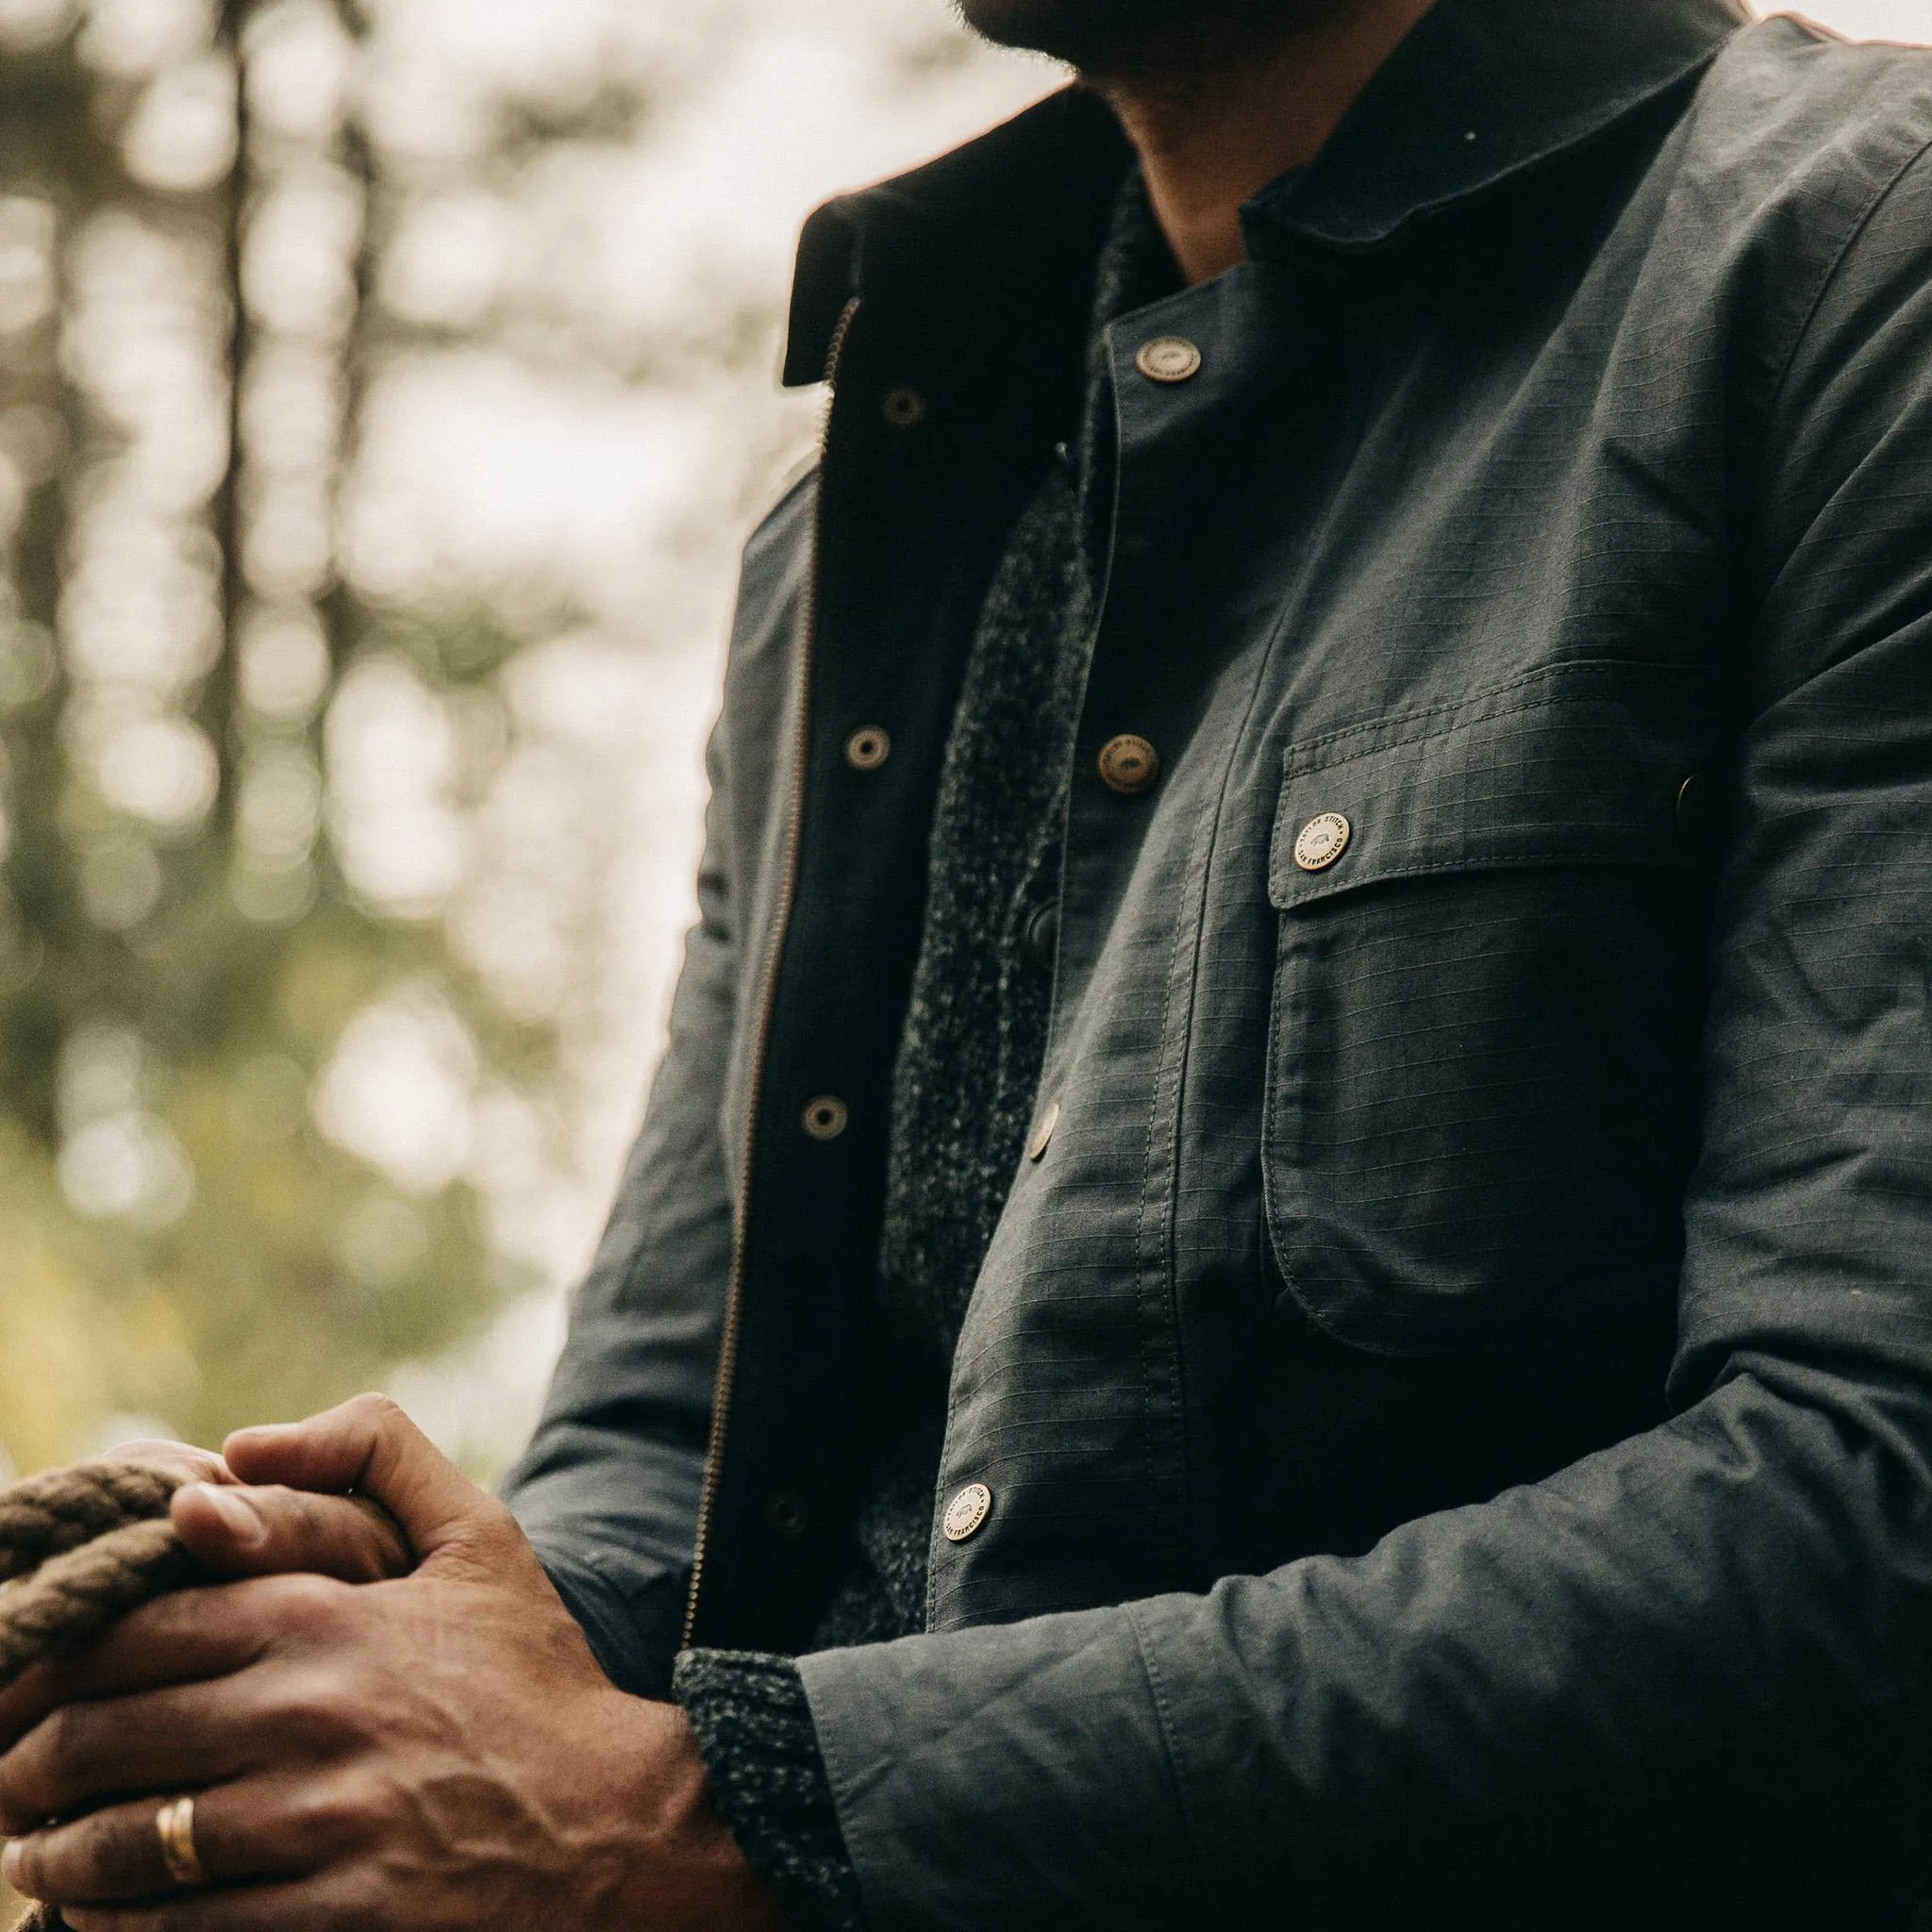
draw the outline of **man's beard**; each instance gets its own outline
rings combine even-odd
[[[1096,77],[1171,64],[1186,66],[1249,48],[1276,43],[1295,33],[1325,26],[1357,10],[1364,0],[954,0],[969,27],[995,44],[1041,51]]]

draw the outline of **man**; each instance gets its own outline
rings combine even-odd
[[[499,1506],[478,1495],[381,1403],[236,1439],[175,1505],[191,1541],[245,1582],[162,1603],[0,1701],[6,1871],[86,1932],[413,1926],[1905,1926],[1914,1899],[1932,1560],[1932,61],[1677,0],[974,0],[976,26],[1074,60],[1088,83],[932,167],[822,210],[804,240],[788,373],[835,383],[824,462],[752,539],[713,767],[709,849],[666,1063],[538,1436]],[[358,1488],[391,1506],[419,1566],[394,1569],[327,1493]],[[157,1843],[157,1797],[194,1793],[192,1885]]]

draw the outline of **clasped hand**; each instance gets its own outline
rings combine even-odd
[[[146,1453],[194,1479],[175,1497],[175,1526],[207,1566],[236,1580],[156,1600],[83,1651],[36,1669],[0,1697],[0,1830],[15,1835],[3,1868],[18,1890],[58,1905],[75,1932],[305,1932],[634,1927],[766,1932],[781,1922],[708,1801],[703,1769],[681,1713],[613,1688],[506,1508],[464,1479],[391,1403],[366,1396],[304,1424],[242,1432],[218,1458],[166,1444]],[[195,1793],[194,1841],[208,1885],[180,1890],[168,1878],[155,1821],[161,1800]],[[408,1540],[408,1550],[343,1497],[352,1490],[384,1503]]]

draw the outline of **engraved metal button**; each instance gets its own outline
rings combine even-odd
[[[812,1099],[804,1109],[803,1124],[806,1131],[812,1139],[824,1142],[835,1141],[846,1130],[850,1117],[846,1104],[836,1096],[824,1095]]]
[[[1109,741],[1098,754],[1098,768],[1103,781],[1116,793],[1131,796],[1144,791],[1157,782],[1160,769],[1160,761],[1155,747],[1143,738],[1131,734],[1124,734]]]
[[[1038,1120],[1028,1140],[1026,1153],[1028,1159],[1036,1163],[1042,1159],[1050,1145],[1058,1123],[1061,1108],[1056,1101],[1047,1108]]]
[[[1294,861],[1299,868],[1310,873],[1323,871],[1333,865],[1345,852],[1352,837],[1351,823],[1341,814],[1330,812],[1318,815],[1303,826],[1293,848]]]
[[[865,726],[852,733],[846,741],[844,753],[848,764],[856,771],[868,774],[880,768],[890,757],[891,746],[890,736],[882,727]]]
[[[926,396],[919,389],[907,385],[898,385],[888,390],[882,398],[881,411],[886,424],[894,430],[908,431],[922,425],[930,412]]]
[[[959,1490],[949,1502],[941,1520],[942,1532],[948,1541],[957,1544],[968,1541],[984,1525],[991,1512],[992,1498],[990,1489],[982,1483],[972,1483]]]
[[[794,1540],[804,1535],[809,1522],[805,1504],[797,1497],[788,1492],[779,1491],[766,1499],[763,1513],[768,1526],[776,1534],[789,1540]]]
[[[1049,904],[1039,908],[1029,921],[1025,938],[1026,948],[1036,962],[1043,967],[1050,968],[1056,963],[1060,920],[1058,904]]]
[[[1177,335],[1154,339],[1144,343],[1136,354],[1136,366],[1143,376],[1156,383],[1177,384],[1189,380],[1200,371],[1203,361],[1201,352],[1193,342]]]

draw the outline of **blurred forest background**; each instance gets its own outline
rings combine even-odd
[[[387,1386],[486,1478],[525,1432],[558,1337],[561,1292],[591,1246],[641,1098],[691,901],[705,729],[716,691],[737,544],[781,475],[810,446],[816,408],[774,382],[792,234],[812,201],[973,132],[1055,83],[1052,69],[976,51],[933,0],[0,0],[0,1453],[23,1471],[152,1431],[212,1442],[241,1422],[305,1413],[362,1387]]]
[[[976,48],[931,0],[0,0],[0,1463],[29,1470],[142,1432],[199,1439],[386,1386],[480,1476],[493,1474],[525,1432],[559,1335],[562,1292],[593,1241],[658,1043],[696,849],[702,738],[714,700],[737,544],[782,475],[810,448],[817,401],[775,391],[779,321],[796,225],[816,199],[962,139],[1058,83],[1050,66]],[[1824,0],[1809,10],[1856,34],[1932,38],[1932,0]]]

